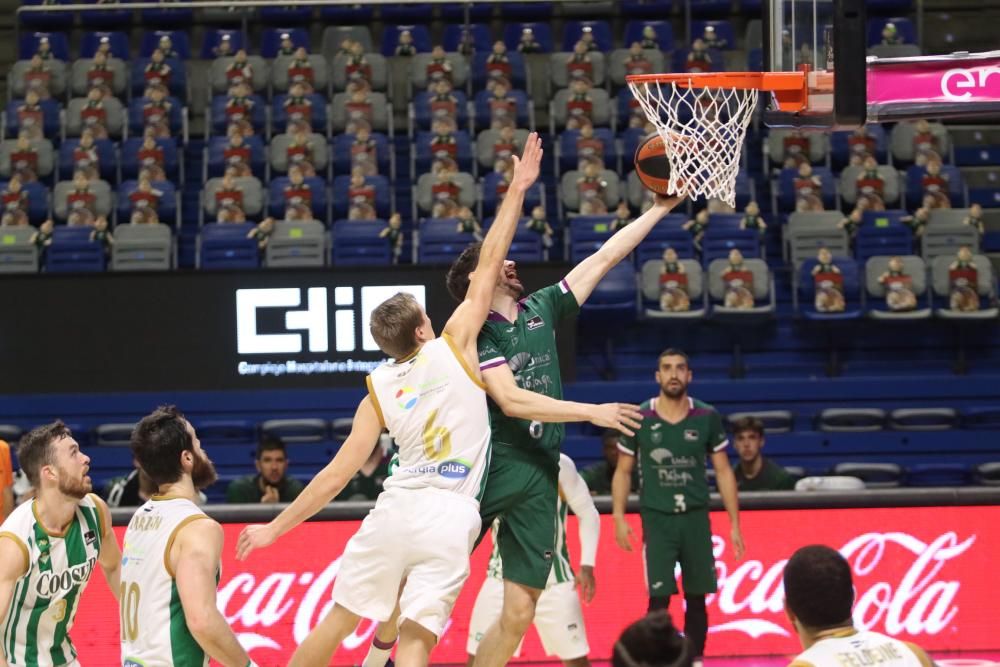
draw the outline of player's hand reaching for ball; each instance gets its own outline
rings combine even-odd
[[[669,196],[658,194],[654,194],[654,202],[653,206],[663,210],[664,215],[673,210],[685,197],[679,196]]]
[[[241,532],[238,539],[237,550],[237,559],[241,561],[246,560],[250,553],[256,549],[261,549],[273,544],[276,538],[271,528],[270,524],[247,525]]]
[[[625,519],[615,519],[615,538],[619,547],[625,551],[629,552],[633,551],[634,531]]]
[[[526,139],[522,157],[512,156],[513,164],[513,175],[511,186],[526,190],[532,186],[539,175],[541,158],[543,154],[542,143],[537,133],[533,132]]]
[[[619,403],[607,403],[592,406],[590,422],[597,426],[615,429],[629,436],[634,436],[634,429],[639,429],[642,418],[638,405]]]

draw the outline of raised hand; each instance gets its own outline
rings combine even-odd
[[[533,185],[539,174],[541,161],[543,153],[542,143],[537,133],[533,132],[527,138],[521,157],[513,156],[513,176],[511,184],[526,190]]]

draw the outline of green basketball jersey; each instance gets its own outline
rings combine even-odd
[[[519,387],[557,399],[562,399],[562,387],[555,335],[556,324],[563,318],[577,313],[580,307],[565,280],[539,290],[518,302],[518,316],[512,323],[493,311],[482,328],[478,340],[480,368],[484,371],[506,363],[511,369]],[[503,446],[529,451],[541,451],[551,462],[554,470],[558,465],[559,453],[565,430],[562,423],[544,424],[523,419],[507,417],[491,399],[489,409],[492,430],[493,456],[503,456]]]
[[[705,464],[706,456],[724,449],[729,444],[720,414],[708,404],[689,398],[689,413],[676,425],[661,419],[656,411],[657,397],[642,403],[640,409],[643,419],[641,427],[634,437],[622,435],[619,439],[619,448],[626,453],[637,457],[637,464],[640,475],[640,504],[642,508],[677,513],[708,508],[709,494]]]
[[[68,633],[72,627],[79,601],[97,562],[105,532],[101,511],[92,493],[80,500],[73,520],[62,534],[49,534],[37,518],[35,500],[24,503],[10,515],[0,528],[1,535],[18,543],[28,563],[27,572],[16,582],[9,610],[3,622],[3,651],[10,666],[57,667],[73,663],[76,658],[76,651]]]

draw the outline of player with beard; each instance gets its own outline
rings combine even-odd
[[[226,667],[246,667],[252,663],[215,603],[223,539],[222,527],[197,507],[198,492],[218,479],[213,465],[206,455],[193,428],[175,406],[160,407],[139,422],[131,435],[131,449],[139,466],[159,489],[133,516],[125,533],[122,563],[120,607],[121,627],[121,657],[123,667],[207,667],[210,657]]]
[[[644,423],[634,436],[620,436],[619,444],[620,455],[612,482],[613,515],[616,526],[616,541],[623,550],[632,551],[632,530],[624,518],[634,465],[638,464],[640,475],[640,513],[643,531],[643,551],[649,597],[649,612],[668,609],[671,596],[676,593],[675,566],[680,562],[686,607],[684,631],[690,641],[695,664],[701,664],[708,629],[705,596],[718,590],[708,510],[709,492],[705,467],[706,456],[710,456],[716,474],[717,486],[730,521],[732,546],[737,559],[743,558],[744,546],[740,527],[736,479],[725,450],[729,443],[720,414],[709,405],[688,396],[687,391],[692,375],[686,353],[668,348],[659,357],[655,378],[661,389],[657,396],[640,405]]]
[[[0,527],[0,615],[3,619],[3,649],[0,653],[0,665],[42,667],[78,666],[75,649],[69,635],[81,597],[96,564],[100,564],[113,594],[119,596],[120,552],[111,527],[111,515],[105,503],[91,492],[92,482],[88,475],[90,459],[80,449],[70,430],[60,421],[33,429],[22,439],[18,452],[19,464],[36,490],[36,498],[19,506]]]
[[[540,398],[562,399],[562,387],[555,336],[558,321],[576,314],[603,277],[631,253],[657,223],[679,203],[680,199],[657,196],[652,207],[605,242],[598,251],[578,264],[558,283],[539,290],[524,298],[514,262],[508,260],[494,288],[490,312],[478,338],[480,369],[488,391],[493,452],[486,491],[481,504],[483,527],[489,527],[497,516],[503,518],[497,536],[498,552],[504,564],[503,608],[497,622],[487,631],[478,648],[475,665],[491,667],[507,664],[533,620],[537,602],[546,585],[556,552],[556,538],[559,454],[566,427],[561,423],[543,423],[527,418],[514,394],[526,388]],[[454,299],[465,300],[470,274],[477,264],[480,247],[473,244],[451,265],[446,284]],[[560,414],[554,422],[589,421],[585,414]],[[589,406],[575,404],[585,411]]]

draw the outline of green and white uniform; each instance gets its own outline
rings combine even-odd
[[[494,402],[489,401],[493,451],[486,492],[480,504],[484,527],[498,517],[503,519],[496,537],[500,553],[506,565],[504,579],[544,590],[556,551],[555,517],[557,501],[559,454],[565,431],[563,423],[540,423],[506,416]],[[579,306],[565,279],[559,283],[539,290],[518,302],[518,315],[512,323],[497,312],[491,313],[478,338],[480,368],[484,373],[505,363],[511,370],[519,387],[562,400],[562,388],[555,334],[559,321],[578,312]]]
[[[680,563],[685,594],[706,594],[716,592],[717,585],[708,511],[710,493],[706,477],[706,456],[724,450],[729,444],[721,416],[708,404],[690,398],[688,415],[675,425],[662,419],[655,409],[659,396],[641,404],[642,424],[635,436],[619,436],[619,451],[635,457],[640,475],[640,514],[642,521],[647,582],[650,597],[668,596],[677,592],[674,572],[676,563]]]
[[[123,667],[203,667],[208,665],[209,658],[188,629],[173,570],[169,563],[169,552],[179,531],[191,522],[209,519],[197,505],[184,498],[154,496],[137,510],[130,521],[124,537],[121,578],[120,614],[121,634],[121,654]]]
[[[558,511],[555,520],[557,548],[547,584],[537,603],[534,623],[547,654],[556,656],[565,661],[587,656],[589,651],[582,611],[566,544],[566,518],[569,509],[578,517],[581,552],[580,565],[594,567],[600,531],[600,517],[585,482],[571,459],[563,453],[560,458]],[[503,521],[498,518],[493,523],[493,549],[487,571],[488,575],[478,594],[471,617],[467,652],[474,655],[484,634],[500,615],[503,601],[503,564],[497,540],[498,530]],[[521,654],[519,646],[515,655]]]
[[[94,495],[90,494],[80,501],[73,520],[63,534],[48,534],[36,515],[36,499],[22,504],[0,525],[0,536],[13,540],[20,546],[28,564],[28,569],[16,582],[8,613],[3,622],[3,651],[9,666],[56,667],[76,664],[76,651],[69,636],[80,598],[97,563],[105,530],[103,516]]]

